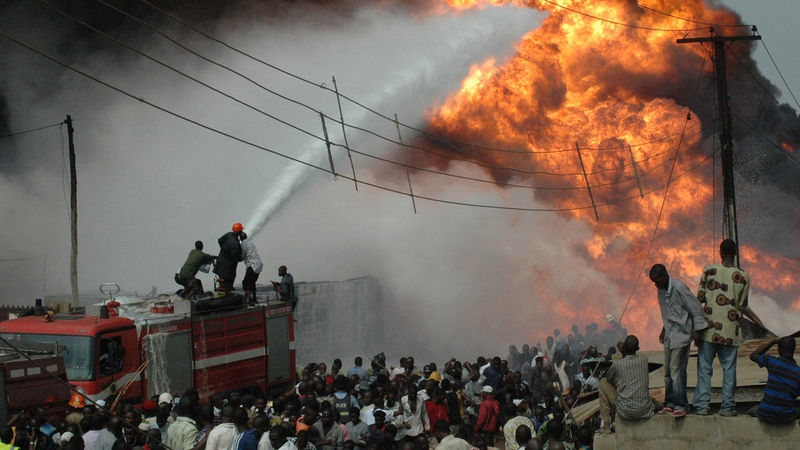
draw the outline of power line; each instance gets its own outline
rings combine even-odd
[[[791,89],[774,59],[771,53],[767,47],[762,35],[761,40],[765,50],[784,84],[784,85],[790,94],[796,105],[800,110],[800,103]]]
[[[302,128],[285,121],[202,81],[120,40],[113,37],[91,25],[73,16],[58,8],[48,0],[40,0],[65,17],[84,26],[115,43],[124,47],[154,62],[223,96],[296,130],[304,133],[323,142],[324,138]],[[567,175],[572,176],[576,174],[563,174],[524,170],[511,167],[497,166],[481,163],[469,158],[456,158],[429,150],[418,148],[424,151],[429,151],[444,159],[468,162],[492,170],[500,170],[529,175],[545,175],[558,176]],[[305,107],[314,112],[322,115],[333,122],[378,136],[397,145],[402,145],[400,142],[365,129],[348,124],[339,119],[328,116],[299,101],[290,100],[294,103]],[[260,87],[283,98],[289,98],[278,94],[266,88],[247,77],[228,67],[217,63],[191,50],[160,32],[159,33],[184,49],[208,62],[237,74]],[[340,95],[336,90],[336,96]],[[101,0],[96,0],[104,4]]]
[[[275,120],[294,129],[302,132],[318,140],[325,139],[309,131],[278,118],[248,103],[222,91],[158,59],[115,38],[85,22],[68,14],[54,5],[48,0],[40,0],[63,16],[84,26],[117,44],[122,46],[160,65],[238,103]],[[363,128],[348,124],[317,111],[309,106],[274,92],[234,70],[205,57],[183,45],[163,33],[148,25],[152,29],[180,47],[204,60],[238,75],[264,89],[320,114],[332,121],[363,132],[371,134],[398,145],[406,145],[395,140]],[[458,158],[420,147],[415,148],[433,154],[442,159],[467,162],[489,170],[498,170],[527,175],[576,176],[581,173],[558,173],[554,172],[525,170],[512,167],[491,165],[477,161],[473,158]],[[143,22],[112,6],[101,0],[97,1],[112,8],[141,23]],[[440,172],[436,172],[442,175],[451,176],[451,174]],[[531,151],[525,155],[531,155]]]
[[[638,3],[637,6],[652,12],[672,18],[688,22],[707,26],[723,28],[723,27],[732,28],[749,28],[753,25],[739,24],[724,24],[707,22],[688,18],[671,14],[661,10]]]
[[[681,32],[698,31],[708,27],[676,29],[668,29],[652,27],[648,27],[615,21],[581,11],[574,8],[562,5],[552,0],[542,0],[545,2],[563,9],[588,17],[599,21],[630,28],[652,31],[673,32]]]
[[[23,131],[11,133],[6,135],[0,136],[0,139],[13,137],[31,133],[51,128],[60,126],[64,122],[60,122],[55,124],[47,125]]]
[[[108,88],[122,95],[151,107],[176,118],[237,142],[272,154],[323,172],[337,176],[354,182],[354,178],[343,174],[335,173],[327,168],[316,165],[241,138],[175,112],[124,90],[70,65],[11,36],[0,30],[0,37],[5,38],[54,63]],[[592,204],[582,207],[558,208],[529,208],[482,204],[454,201],[427,196],[419,195],[415,193],[413,198],[439,203],[502,210],[539,212],[553,212],[578,211],[593,208]],[[359,183],[381,190],[409,197],[409,193],[360,179]],[[624,201],[639,198],[638,195],[625,198],[615,202],[598,203],[598,206],[610,205]]]
[[[55,6],[48,0],[40,0],[44,3],[48,5],[54,10],[71,20],[84,26],[117,44],[124,47],[157,64],[213,91],[256,112],[318,140],[324,141],[324,138],[316,135],[305,129],[290,123],[256,107],[234,96],[212,86],[150,55],[115,38],[87,23],[69,14]]]
[[[395,119],[377,111],[342,93],[329,88],[323,83],[316,83],[261,59],[203,31],[176,16],[146,0],[139,0],[144,4],[181,25],[206,38],[225,47],[238,54],[258,63],[305,83],[332,93],[369,112],[385,120],[394,124]],[[460,146],[506,153],[516,153],[526,155],[533,153],[543,153],[574,152],[574,147],[548,150],[513,149],[484,146],[459,141],[399,122],[400,126],[418,133]],[[212,61],[208,58],[188,49],[177,41],[163,33],[153,26],[117,8],[107,4],[104,0],[95,0],[106,5],[144,25],[190,52],[215,65],[221,66],[230,71],[243,76],[231,68]],[[346,123],[343,125],[362,131],[366,131],[396,144],[403,145],[398,141]],[[258,86],[287,100],[318,112],[307,105],[276,93],[254,82]],[[628,146],[618,147],[581,147],[587,150],[609,150],[616,149],[625,150]],[[648,142],[629,144],[633,147],[643,146],[669,139],[672,135]],[[325,115],[326,118],[341,125],[340,121],[336,118]]]

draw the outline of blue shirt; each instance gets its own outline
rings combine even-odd
[[[690,344],[692,332],[707,329],[707,325],[701,304],[685,283],[677,279],[670,277],[667,289],[658,289],[657,294],[664,327],[664,347],[668,349],[675,349],[684,347]]]
[[[767,421],[781,421],[794,420],[796,413],[794,403],[795,399],[800,393],[800,369],[794,361],[762,354],[758,360],[759,367],[765,367],[769,370],[763,398],[758,407],[758,417]]]
[[[231,446],[231,450],[257,450],[258,448],[259,439],[255,434],[254,430],[250,429],[236,435],[233,441]]]

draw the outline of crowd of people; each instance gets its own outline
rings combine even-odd
[[[465,450],[503,447],[507,450],[566,449],[591,449],[594,434],[612,434],[615,417],[639,421],[659,413],[679,418],[687,415],[686,368],[691,341],[698,345],[698,382],[693,404],[695,415],[709,415],[711,363],[718,356],[723,369],[722,404],[718,414],[725,416],[737,415],[734,397],[736,353],[740,329],[735,323],[742,314],[758,320],[746,304],[750,277],[734,264],[737,246],[727,239],[720,247],[721,263],[706,266],[696,295],[681,281],[670,277],[665,265],[655,264],[650,271],[664,323],[659,339],[664,345],[665,402],[650,398],[649,363],[639,352],[639,338],[628,333],[609,313],[602,329],[594,322],[581,329],[574,324],[566,337],[556,328],[543,344],[510,346],[506,358],[480,356],[471,361],[430,362],[419,367],[412,356],[402,357],[396,367],[388,365],[383,353],[374,356],[367,366],[359,356],[346,371],[338,358],[329,367],[324,362],[310,363],[299,369],[297,383],[284,392],[216,393],[203,403],[194,388],[177,396],[166,392],[139,405],[122,402],[109,408],[86,405],[82,396],[74,396],[67,416],[52,414],[41,408],[15,418],[16,434],[7,426],[0,429],[0,446],[14,445],[31,450],[358,450]],[[770,423],[787,423],[800,417],[796,402],[800,389],[800,371],[794,359],[795,335],[768,341],[750,355],[750,359],[769,371],[764,399],[748,413]],[[778,356],[766,355],[773,345],[778,345]]]
[[[387,366],[384,354],[376,355],[367,366],[359,356],[346,371],[336,358],[329,371],[325,363],[311,363],[300,369],[296,385],[284,392],[220,393],[203,402],[193,388],[177,396],[166,392],[137,405],[122,401],[111,409],[103,402],[91,405],[79,394],[74,395],[66,414],[52,414],[41,407],[13,419],[17,434],[7,436],[8,430],[0,430],[0,440],[28,450],[313,450],[373,449],[384,450],[425,450],[439,447],[443,450],[504,447],[511,450],[522,448],[589,448],[592,430],[589,422],[582,428],[564,418],[581,387],[577,358],[599,360],[605,359],[592,344],[580,356],[572,353],[566,338],[557,340],[553,335],[551,347],[523,346],[521,352],[511,345],[506,359],[478,357],[475,361],[450,360],[440,365],[434,362],[418,367],[413,357],[402,357],[397,367]],[[579,376],[574,384],[562,391],[559,378]],[[579,342],[582,336],[569,336]]]

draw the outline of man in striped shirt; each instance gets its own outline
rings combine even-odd
[[[637,420],[649,418],[654,414],[654,404],[649,394],[649,371],[647,357],[635,354],[639,349],[639,339],[633,335],[628,335],[620,349],[623,355],[622,359],[614,361],[599,384],[600,416],[603,421],[602,432],[606,434],[611,434],[611,422],[612,410],[615,410],[617,415],[627,420]]]
[[[766,367],[768,371],[768,377],[763,398],[758,406],[747,412],[751,415],[755,415],[764,422],[773,423],[788,423],[800,417],[800,412],[797,407],[796,399],[800,393],[800,369],[794,359],[796,343],[793,337],[782,337],[768,342],[750,355],[750,359],[755,362],[761,367]],[[765,354],[776,342],[778,346],[778,358]]]

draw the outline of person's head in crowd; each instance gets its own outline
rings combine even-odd
[[[298,450],[302,450],[306,448],[309,442],[308,430],[303,430],[298,432],[296,438],[295,445]],[[275,443],[272,443],[272,429],[270,429],[270,443],[275,450],[281,447],[275,447]],[[282,425],[276,425],[279,427],[284,428]]]
[[[240,432],[249,429],[249,416],[244,408],[240,407],[236,407],[233,414],[232,421],[233,423]]]
[[[321,411],[320,416],[320,420],[324,428],[328,428],[333,425],[334,421],[333,412],[330,408],[326,408]]]
[[[626,337],[626,338],[622,346],[621,350],[624,355],[628,356],[635,355],[639,348],[639,342],[638,338],[634,335],[630,335]]]
[[[560,441],[562,436],[563,430],[563,426],[562,422],[563,418],[563,414],[561,419],[556,419],[555,414],[553,419],[548,421],[546,425],[547,436],[551,443],[555,441]]]
[[[374,424],[376,429],[381,429],[385,426],[386,422],[386,412],[382,410],[375,410],[373,413],[374,420]],[[353,422],[356,423],[358,422]]]
[[[427,449],[429,445],[428,437],[425,433],[421,433],[414,438],[417,448],[422,449]]]
[[[779,339],[778,344],[778,353],[782,358],[790,360],[794,360],[794,354],[796,347],[796,342],[794,338],[787,336]]]
[[[0,441],[5,444],[11,444],[11,442],[14,437],[14,431],[10,426],[6,425],[0,425]]]
[[[164,449],[162,441],[162,437],[160,429],[152,428],[147,431],[146,436],[146,441],[149,446],[151,450],[162,450]]]
[[[531,428],[524,424],[519,426],[518,426],[515,432],[515,440],[517,444],[521,447],[526,446],[528,442],[532,437],[532,432]]]
[[[443,419],[438,419],[435,423],[433,427],[433,434],[440,443],[444,437],[448,436],[451,432],[449,423]]]
[[[526,445],[526,450],[541,450],[542,448],[542,444],[541,440],[538,439],[538,437],[534,437],[528,441]]]
[[[360,423],[360,410],[357,406],[353,406],[349,408],[349,421],[356,425]]]
[[[276,425],[269,429],[269,433],[268,437],[271,447],[275,450],[280,449],[287,441],[287,429],[281,425]],[[298,449],[305,448],[308,442],[308,430],[300,431],[297,436],[296,444],[303,444],[303,447],[297,446]]]
[[[257,413],[252,419],[252,428],[256,436],[260,438],[269,428],[269,419],[267,415],[262,413]]]
[[[546,419],[546,413],[545,409],[541,406],[536,406],[534,410],[534,416],[539,423],[543,423]]]
[[[373,403],[374,397],[374,393],[370,390],[365,390],[364,392],[363,390],[362,400],[362,404],[365,406],[372,405]]]

